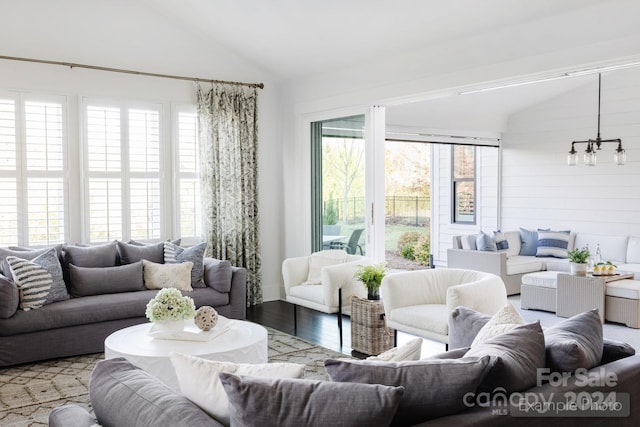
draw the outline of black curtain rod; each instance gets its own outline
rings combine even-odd
[[[398,142],[414,142],[445,145],[467,146],[490,147],[495,148],[499,148],[499,145],[495,145],[486,143],[462,143],[450,142],[438,141],[420,140],[416,140],[397,138],[385,138],[385,141]],[[499,138],[497,141],[500,142]]]
[[[231,85],[244,86],[255,88],[264,89],[264,83],[251,83],[199,78],[146,72],[114,68],[90,65],[66,62],[9,56],[0,55],[0,59],[27,62],[46,64],[53,65],[58,65],[73,68],[81,68],[102,71],[112,72],[162,78],[182,80],[198,82],[227,84]]]

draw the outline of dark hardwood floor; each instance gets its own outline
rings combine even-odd
[[[361,358],[366,356],[351,350],[351,324],[349,316],[343,315],[343,345],[340,347],[337,318],[337,314],[328,314],[298,306],[297,323],[297,332],[294,334],[294,313],[293,304],[279,300],[264,303],[247,309],[247,320],[291,334],[320,346],[349,355]],[[442,353],[445,349],[444,344],[424,339],[422,351],[424,355]],[[409,334],[398,332],[398,346],[403,344],[415,337]]]

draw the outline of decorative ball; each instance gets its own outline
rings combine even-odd
[[[195,319],[195,323],[200,329],[204,331],[208,331],[212,329],[217,323],[218,319],[218,313],[213,307],[209,306],[201,306],[196,312]]]

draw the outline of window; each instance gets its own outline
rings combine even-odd
[[[63,242],[65,238],[66,200],[65,156],[66,148],[65,125],[66,101],[65,97],[37,97],[20,93],[4,97],[0,95],[0,245],[16,244],[37,246]]]
[[[89,100],[85,105],[86,122],[85,155],[86,169],[85,180],[87,220],[88,226],[87,234],[89,242],[102,242],[118,239],[128,239],[141,240],[158,239],[162,236],[161,179],[160,167],[161,163],[160,106],[152,106],[148,108],[137,108],[126,103],[110,104],[104,102]]]
[[[453,223],[460,223],[475,224],[476,185],[475,184],[475,147],[464,145],[454,145],[452,148],[452,192],[453,198],[452,202],[453,206]]]
[[[176,227],[182,239],[201,236],[201,216],[199,182],[199,149],[197,135],[197,116],[194,108],[178,108],[177,114],[176,139],[177,144],[176,151],[176,168],[177,181],[176,185],[178,195],[176,217]]]

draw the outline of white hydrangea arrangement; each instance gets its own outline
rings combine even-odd
[[[193,299],[187,296],[183,296],[179,290],[174,288],[166,288],[160,290],[156,296],[147,303],[145,315],[152,322],[168,320],[186,320],[194,317],[196,313],[195,305]]]

